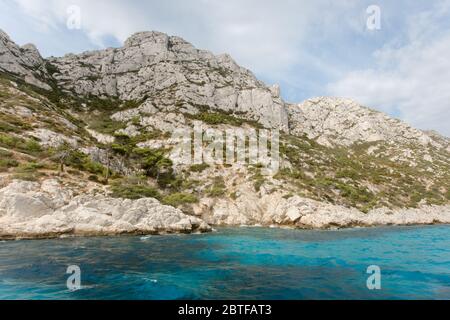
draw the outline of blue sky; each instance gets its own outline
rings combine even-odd
[[[79,52],[111,46],[120,46],[127,37],[137,31],[156,30],[183,37],[199,48],[207,49],[217,54],[225,52],[231,54],[238,63],[250,69],[267,84],[280,84],[283,97],[290,102],[299,102],[311,97],[328,95],[349,97],[372,108],[388,113],[422,129],[434,129],[450,137],[450,0],[419,1],[415,0],[378,1],[352,0],[331,1],[327,0],[267,0],[263,1],[251,0],[169,0],[151,1],[129,0],[3,0],[0,4],[0,28],[7,32],[19,45],[32,42],[39,48],[43,56],[58,56],[71,52]],[[381,23],[379,30],[368,30],[366,23],[370,15],[365,11],[371,4],[380,7]],[[72,4],[80,7],[81,29],[67,29],[68,9]]]

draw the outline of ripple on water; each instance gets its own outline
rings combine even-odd
[[[70,238],[47,240],[2,242],[0,249],[0,299],[277,299],[450,299],[450,226],[428,226],[423,227],[381,228],[369,229],[363,228],[334,231],[321,231],[262,228],[221,228],[216,232],[198,235],[88,238]],[[382,291],[369,291],[366,287],[367,267],[374,264],[380,266],[382,273]],[[78,265],[81,269],[82,290],[70,291],[66,288],[67,270],[68,265]]]

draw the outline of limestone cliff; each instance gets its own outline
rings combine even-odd
[[[43,235],[47,221],[55,234],[76,230],[86,234],[90,226],[100,233],[143,232],[152,228],[172,232],[179,221],[191,221],[190,225],[183,222],[180,231],[208,230],[207,225],[229,225],[252,224],[314,228],[372,225],[448,222],[450,195],[450,140],[434,132],[425,132],[348,99],[325,97],[314,98],[298,104],[288,103],[281,98],[279,86],[267,86],[246,69],[236,64],[231,57],[197,49],[183,39],[158,32],[142,32],[132,35],[122,47],[43,59],[34,45],[17,46],[4,32],[0,32],[0,175],[4,189],[0,193],[0,234],[31,234],[39,229]],[[271,176],[264,173],[260,164],[179,164],[172,151],[176,142],[170,136],[176,129],[193,127],[194,123],[201,123],[204,127],[224,131],[237,128],[280,130],[280,170]],[[44,215],[33,216],[28,229],[24,209],[8,189],[24,186],[28,203],[51,204],[54,199],[42,193],[47,180],[56,182],[65,190],[79,194],[60,206],[54,207]],[[129,206],[141,212],[135,218],[122,216]],[[175,207],[184,212],[165,209],[155,216],[163,205]],[[90,213],[103,217],[101,221],[90,217]],[[154,224],[155,220],[163,222],[166,215],[168,223]],[[33,184],[20,184],[25,180]],[[89,211],[93,205],[96,213]]]

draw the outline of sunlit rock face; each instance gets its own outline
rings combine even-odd
[[[349,146],[356,143],[383,141],[390,142],[419,144],[423,146],[433,143],[437,145],[426,133],[416,129],[401,121],[391,118],[384,114],[365,107],[349,99],[326,97],[321,97],[308,100],[298,105],[292,105],[288,106],[290,118],[290,128],[292,134],[305,134],[312,139],[316,139],[321,143],[325,145],[335,144]]]
[[[46,180],[41,183],[16,180],[0,190],[0,238],[23,238],[52,237],[66,234],[71,235],[145,234],[178,233],[204,232],[211,231],[211,227],[199,218],[187,215],[175,208],[163,205],[153,198],[145,198],[137,200],[121,199],[115,199],[102,195],[83,195],[75,196],[75,191],[63,186],[55,180]]]
[[[164,111],[176,105],[178,112],[209,110],[216,110],[239,114],[251,120],[257,121],[266,126],[288,131],[288,119],[283,100],[279,97],[279,90],[275,90],[258,81],[250,71],[238,66],[229,55],[215,55],[207,51],[197,49],[180,37],[172,37],[160,32],[140,32],[130,37],[121,48],[90,52],[77,55],[67,55],[61,58],[53,58],[49,61],[59,69],[59,73],[53,75],[60,85],[79,94],[86,94],[115,96],[123,100],[139,100],[144,98],[151,101],[158,110]]]
[[[45,62],[36,47],[32,44],[27,44],[21,47],[20,47],[11,40],[7,34],[0,29],[0,71],[2,70],[22,76],[26,82],[46,90],[51,90],[51,87],[41,79],[48,77],[47,71],[45,67]]]

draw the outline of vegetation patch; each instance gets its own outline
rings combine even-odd
[[[70,150],[66,157],[62,160],[65,166],[69,166],[76,169],[98,175],[104,175],[106,170],[106,169],[101,163],[90,160],[92,159],[87,155],[78,151]]]
[[[195,195],[187,193],[174,193],[167,196],[166,196],[162,199],[162,203],[175,207],[179,207],[180,205],[198,203],[198,199]]]
[[[226,124],[236,126],[241,126],[244,122],[244,120],[234,117],[234,116],[222,113],[201,112],[201,113],[194,115],[189,116],[193,119],[198,120],[199,120],[207,124],[212,125]]]
[[[151,198],[162,199],[158,189],[148,184],[144,177],[136,176],[132,176],[126,178],[120,179],[113,182],[111,186],[112,196],[116,198],[137,199],[150,197]]]
[[[4,150],[0,150],[0,172],[5,171],[6,171],[10,168],[16,167],[19,165],[18,161],[12,158],[12,153]]]
[[[114,133],[118,130],[127,128],[125,123],[112,120],[109,116],[102,115],[98,116],[95,116],[91,118],[92,119],[88,121],[89,127],[89,129],[91,129],[98,132],[103,134],[114,135]]]
[[[0,133],[0,146],[6,148],[12,149],[31,155],[37,156],[41,154],[43,150],[37,141],[33,139],[26,139],[12,135],[3,133]]]
[[[32,162],[29,162],[25,163],[21,163],[15,170],[13,177],[15,179],[29,181],[37,181],[40,177],[46,175],[43,173],[39,172],[39,170],[45,168],[45,165],[40,163]]]
[[[226,193],[226,186],[223,177],[215,177],[213,182],[211,186],[209,188],[208,195],[212,197],[217,197],[224,196]]]
[[[24,121],[20,118],[9,114],[4,113],[0,113],[0,131],[6,132],[10,132],[19,133],[24,131],[29,130],[33,127],[32,126]]]
[[[201,164],[197,164],[190,166],[189,170],[191,171],[189,172],[202,172],[211,166],[207,165],[209,164],[203,163]]]

